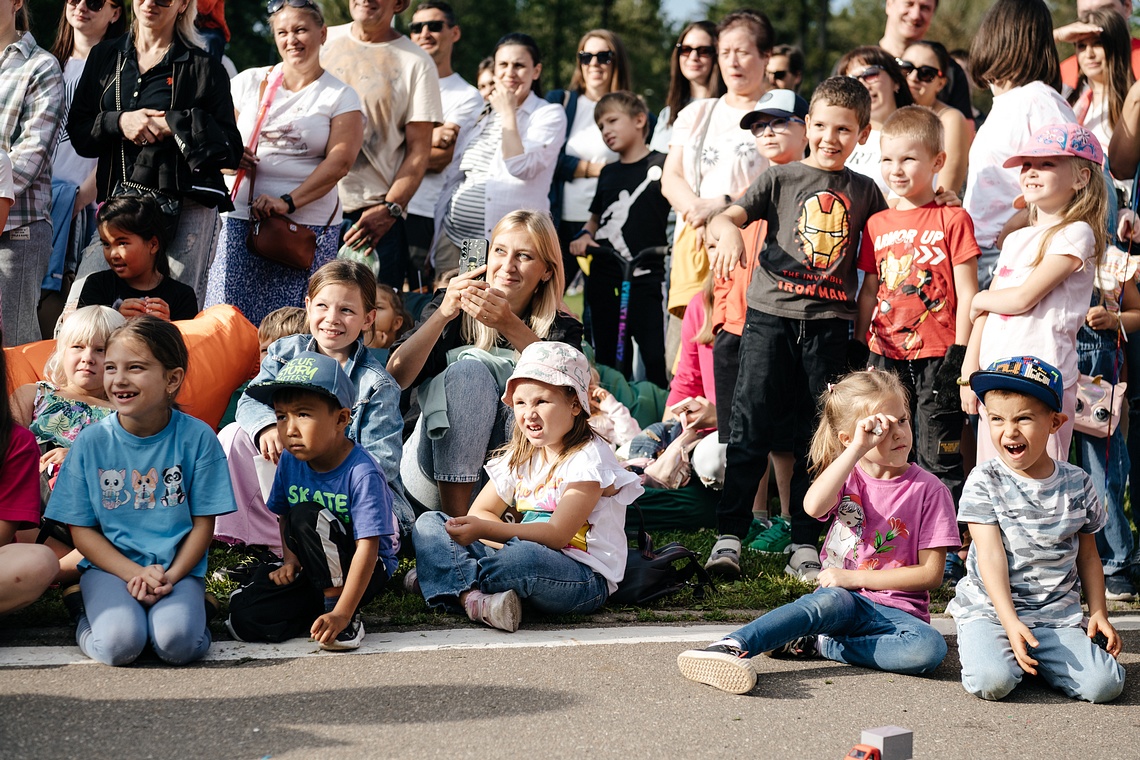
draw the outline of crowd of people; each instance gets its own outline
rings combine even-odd
[[[417,560],[402,582],[431,605],[512,632],[527,612],[594,612],[621,584],[627,561],[625,510],[649,488],[676,489],[692,475],[719,494],[709,573],[739,579],[742,551],[786,555],[786,572],[819,588],[677,662],[684,677],[741,694],[755,686],[754,655],[817,657],[918,676],[941,665],[947,645],[929,623],[929,591],[952,583],[964,688],[983,699],[1001,699],[1032,673],[1073,698],[1104,703],[1123,691],[1119,636],[1107,618],[1107,600],[1134,600],[1135,546],[1124,495],[1140,475],[1140,403],[1119,403],[1140,360],[1126,336],[1140,329],[1140,297],[1129,247],[1140,238],[1133,179],[1140,165],[1140,43],[1129,36],[1130,2],[1077,0],[1079,21],[1056,29],[1043,0],[995,0],[966,52],[926,39],[938,0],[886,0],[883,38],[848,51],[805,99],[803,51],[778,41],[766,15],[750,9],[683,26],[672,52],[666,106],[655,115],[637,94],[623,40],[605,28],[581,36],[570,86],[544,94],[542,50],[522,31],[502,36],[470,84],[451,66],[460,20],[443,0],[420,1],[403,36],[392,24],[409,0],[352,2],[352,23],[329,27],[315,0],[269,0],[266,19],[281,61],[231,75],[221,61],[228,32],[217,2],[68,0],[50,53],[29,34],[25,0],[0,6],[0,142],[0,327],[6,348],[53,340],[55,351],[37,381],[8,390],[0,412],[0,614],[29,604],[58,583],[83,653],[110,666],[132,663],[148,645],[167,664],[192,663],[208,650],[218,602],[205,592],[206,554],[213,540],[262,549],[267,561],[228,572],[238,582],[225,623],[235,639],[270,642],[307,634],[328,650],[356,649],[365,634],[359,611],[396,577],[399,556]],[[213,307],[234,308],[259,329],[260,369],[235,395],[230,423],[216,430],[177,405],[194,357],[177,324]],[[663,413],[639,422],[600,381],[603,369],[669,393]],[[585,287],[581,315],[563,299],[575,280]],[[994,95],[988,115],[974,110],[973,86]],[[1077,55],[1061,62],[1055,43],[1074,43]]]

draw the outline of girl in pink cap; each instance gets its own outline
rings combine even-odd
[[[562,342],[535,342],[524,348],[502,399],[513,412],[515,424],[509,443],[485,467],[489,479],[466,516],[449,518],[444,512],[427,512],[417,520],[412,534],[416,549],[418,585],[427,603],[448,609],[462,608],[471,620],[513,633],[520,625],[523,604],[547,614],[588,613],[600,607],[623,579],[626,561],[625,511],[643,491],[638,476],[622,468],[606,442],[589,427],[589,365],[583,353]],[[505,522],[502,517],[513,507],[521,516],[521,523]]]
[[[1075,412],[1078,375],[1077,334],[1085,319],[1092,295],[1095,273],[1106,251],[1107,189],[1102,174],[1103,151],[1092,132],[1074,123],[1048,125],[1036,131],[1019,152],[1004,163],[1005,168],[1020,168],[1020,187],[1029,212],[1030,226],[1011,232],[1004,241],[990,288],[979,292],[970,304],[974,325],[962,370],[962,378],[1004,356],[1032,354],[1059,368],[1064,382],[1063,411],[1067,421],[1051,436],[1049,451],[1054,459],[1067,460]],[[989,439],[987,414],[980,410],[977,462],[993,458],[997,453]],[[965,412],[978,413],[977,397],[963,384],[962,401]]]

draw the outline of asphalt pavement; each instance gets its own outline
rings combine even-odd
[[[85,661],[73,647],[0,648],[0,757],[9,758],[389,758],[763,758],[841,759],[866,728],[894,724],[914,731],[915,758],[1140,758],[1140,685],[1131,677],[1121,698],[1110,706],[1076,703],[1031,680],[1002,703],[986,703],[961,689],[955,638],[944,664],[929,678],[898,676],[822,661],[801,662],[754,658],[760,681],[751,694],[735,697],[681,678],[674,663],[679,652],[722,635],[730,626],[631,627],[576,631],[521,631],[514,636],[477,628],[368,635],[363,651],[342,654],[318,653],[313,645],[297,640],[275,650],[229,643],[215,645],[211,660],[178,670],[151,661],[114,669]],[[1140,674],[1140,619],[1132,617],[1124,631],[1125,651],[1120,660],[1132,674]]]

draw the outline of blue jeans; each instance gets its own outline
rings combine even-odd
[[[117,666],[130,664],[140,655],[149,641],[158,657],[170,665],[184,665],[203,657],[212,642],[206,623],[204,595],[205,583],[203,578],[187,577],[175,584],[171,593],[148,608],[129,595],[124,580],[91,566],[82,573],[80,583],[86,614],[80,618],[76,634],[77,644],[84,654],[103,664]]]
[[[444,382],[449,426],[439,439],[431,439],[426,433],[422,416],[404,447],[400,469],[406,491],[425,507],[438,508],[438,495],[435,489],[435,482],[474,483],[481,479],[488,453],[505,443],[513,426],[513,415],[500,400],[500,391],[489,369],[478,360],[464,359],[451,364],[434,382]]]
[[[801,636],[819,635],[820,652],[826,659],[891,672],[915,675],[927,673],[938,667],[947,652],[946,640],[932,626],[899,609],[876,603],[854,592],[838,588],[819,588],[815,592],[767,613],[729,636],[752,655],[773,650]]]
[[[403,290],[410,262],[404,219],[397,219],[387,233],[376,242],[372,250],[376,260],[376,275],[378,282],[386,284],[399,291]],[[360,209],[356,211],[344,214],[341,232],[342,242],[349,229],[360,217],[365,209]]]
[[[452,540],[444,528],[449,516],[440,512],[428,512],[418,518],[412,533],[416,554],[417,577],[427,604],[453,610],[459,609],[459,596],[472,588],[491,594],[513,589],[528,606],[545,613],[558,614],[591,612],[602,606],[608,597],[607,581],[590,567],[538,543],[513,538],[500,550],[493,549],[477,541],[465,547]]]
[[[1120,695],[1124,686],[1125,673],[1115,658],[1100,648],[1078,627],[1055,628],[1039,626],[1030,628],[1039,645],[1031,651],[1031,656],[1038,661],[1037,673],[1050,685],[1072,698],[1098,703],[1111,701]],[[1000,624],[987,619],[978,619],[957,625],[963,687],[970,693],[987,700],[1001,700],[1020,683],[1025,674],[1017,663],[1004,628]]]
[[[1118,426],[1115,432],[1106,439],[1075,432],[1073,436],[1079,465],[1088,473],[1107,512],[1108,520],[1103,530],[1096,534],[1097,547],[1106,576],[1129,572],[1134,546],[1131,525],[1124,511],[1124,493],[1131,463],[1122,427]],[[1079,332],[1077,344],[1079,369],[1082,373],[1094,376],[1101,375],[1110,382],[1117,378],[1124,365],[1123,350],[1117,355],[1115,333],[1101,333],[1083,326]]]

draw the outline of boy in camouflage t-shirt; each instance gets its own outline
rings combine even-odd
[[[1114,700],[1124,688],[1124,671],[1115,658],[1121,650],[1120,637],[1108,621],[1103,573],[1094,538],[1107,520],[1088,475],[1074,465],[1053,460],[1045,449],[1050,435],[1063,425],[1061,373],[1054,367],[1034,357],[1016,357],[999,361],[972,375],[969,383],[984,405],[997,457],[977,466],[966,481],[957,520],[968,524],[973,541],[967,560],[967,572],[947,610],[956,620],[964,688],[979,698],[1000,700],[1016,687],[1025,673],[1040,675],[1046,682],[1071,697],[1096,703]],[[1080,595],[1082,586],[1090,608],[1087,631],[1082,627]]]

